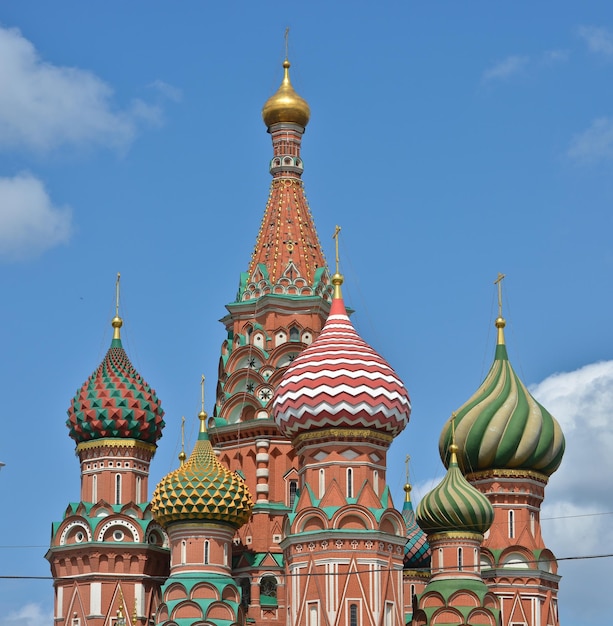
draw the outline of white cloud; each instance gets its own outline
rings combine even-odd
[[[601,117],[593,121],[590,127],[581,133],[575,135],[572,139],[569,147],[567,151],[567,156],[576,161],[586,163],[609,159],[613,157],[613,119],[605,117]]]
[[[0,27],[0,150],[17,147],[45,151],[64,144],[79,145],[88,143],[123,148],[133,140],[141,121],[159,120],[160,110],[137,99],[125,110],[114,109],[112,102],[113,91],[110,86],[91,72],[72,67],[56,66],[41,59],[32,43],[25,38],[18,29]]]
[[[484,72],[482,77],[484,81],[488,81],[498,79],[505,79],[512,75],[519,73],[525,68],[529,61],[529,56],[511,55],[496,64]]]
[[[542,56],[542,62],[546,64],[551,64],[559,62],[563,62],[569,60],[570,54],[568,50],[560,49],[555,49],[553,50],[549,50],[544,52]]]
[[[11,178],[0,178],[0,258],[15,260],[35,257],[50,248],[68,241],[71,233],[71,210],[67,207],[58,207],[54,206],[42,182],[30,174],[24,173]]]
[[[30,603],[18,610],[9,613],[0,619],[0,626],[39,626],[42,624],[51,624],[53,621],[53,615],[52,611],[45,611],[39,604]]]
[[[581,26],[578,30],[580,37],[584,39],[587,44],[590,51],[596,53],[609,57],[613,57],[613,34],[606,29],[592,26]]]
[[[149,86],[155,89],[168,99],[174,102],[178,102],[182,101],[183,95],[182,90],[164,81],[158,79],[153,81]]]
[[[532,388],[531,392],[560,422],[566,438],[566,451],[560,468],[552,477],[547,489],[542,514],[542,528],[545,542],[559,558],[613,553],[613,497],[610,480],[613,475],[613,419],[613,360],[588,365],[573,372],[554,374]],[[559,561],[559,571],[563,576],[559,596],[566,613],[561,615],[562,621],[578,623],[597,623],[588,620],[608,613],[608,582],[613,571],[613,559],[604,559]],[[578,614],[568,614],[576,610]]]

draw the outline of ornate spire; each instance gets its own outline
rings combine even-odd
[[[310,116],[310,109],[308,103],[296,93],[291,83],[289,73],[290,63],[288,59],[288,41],[289,27],[285,33],[286,56],[283,63],[284,73],[284,78],[277,92],[266,101],[262,110],[262,116],[265,123],[268,128],[279,123],[289,123],[298,125],[304,129],[308,123]]]
[[[181,451],[179,454],[178,459],[179,457],[180,466],[184,466],[183,465],[186,459],[186,456],[184,442],[185,420],[185,416],[182,416],[181,429]]]
[[[199,415],[200,429],[198,439],[189,458],[182,466],[165,476],[157,486],[152,499],[152,513],[157,522],[165,526],[173,522],[196,521],[222,522],[238,528],[249,519],[253,505],[252,497],[242,478],[237,473],[232,472],[218,461],[210,442],[206,429],[206,413],[202,410]]]
[[[103,361],[76,393],[68,410],[68,419],[66,423],[70,431],[70,436],[79,444],[91,440],[110,438],[127,438],[155,444],[162,435],[164,412],[154,390],[149,386],[132,365],[122,345],[119,332],[123,322],[119,315],[119,283],[120,277],[118,273],[116,283],[116,305],[115,316],[112,321],[114,333],[110,348]]]
[[[492,524],[494,515],[493,509],[487,498],[471,485],[464,477],[457,463],[457,456],[458,448],[452,434],[452,442],[449,447],[450,459],[447,473],[442,482],[425,496],[420,502],[417,509],[417,523],[429,535],[435,533],[461,531],[484,534]],[[451,423],[455,423],[455,414],[451,419]]]
[[[114,330],[113,337],[113,342],[117,342],[116,345],[121,346],[120,328],[122,327],[123,321],[119,315],[120,289],[120,274],[118,271],[116,281],[116,306],[115,315],[112,321],[112,326]]]
[[[403,506],[402,513],[407,529],[407,542],[405,546],[404,569],[416,569],[427,568],[430,564],[430,550],[425,533],[417,524],[410,494],[412,490],[409,478],[409,466],[410,456],[406,455],[405,461],[406,467],[406,482],[404,486],[405,496],[405,501]]]
[[[333,299],[342,299],[342,293],[341,286],[344,282],[344,278],[342,274],[340,274],[339,267],[339,235],[341,230],[340,226],[336,225],[335,230],[333,237],[335,241],[335,258],[336,268],[335,273],[332,277],[331,281],[334,287]]]
[[[319,337],[295,359],[285,373],[275,391],[273,402],[274,418],[282,433],[290,439],[308,431],[332,428],[360,428],[376,430],[394,436],[403,430],[409,420],[411,408],[408,394],[402,382],[388,363],[358,335],[347,314],[340,290],[342,278],[337,272],[338,281],[334,284],[340,295],[333,300],[329,316]]]
[[[241,280],[239,300],[251,300],[270,293],[280,295],[305,296],[322,295],[330,299],[326,289],[329,278],[324,276],[326,264],[307,201],[301,176],[304,167],[300,152],[302,136],[309,117],[309,105],[294,91],[289,78],[289,62],[286,58],[284,65],[284,77],[281,87],[264,105],[263,116],[272,137],[273,155],[269,168],[273,178],[267,205],[248,270]]]
[[[558,468],[564,452],[565,442],[560,426],[553,416],[533,398],[524,384],[514,371],[509,361],[504,336],[505,321],[502,315],[501,281],[505,276],[500,273],[495,283],[498,288],[498,316],[495,322],[498,333],[494,361],[484,381],[471,398],[457,410],[456,437],[460,446],[459,464],[464,474],[492,470],[507,471],[530,470],[548,477]],[[439,451],[444,462],[449,463],[448,445],[452,437],[453,421],[449,420],[443,429],[439,442]]]

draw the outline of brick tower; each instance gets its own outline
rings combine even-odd
[[[289,75],[290,63],[283,62],[284,78],[278,91],[265,103],[262,114],[273,144],[273,155],[270,165],[272,180],[268,201],[249,267],[241,276],[236,300],[227,305],[228,315],[222,320],[227,330],[227,339],[222,343],[214,416],[209,422],[209,436],[223,464],[241,472],[256,500],[251,520],[241,528],[235,543],[235,575],[241,581],[244,606],[250,619],[281,625],[285,619],[285,588],[283,576],[283,558],[280,543],[283,532],[283,518],[291,509],[297,491],[297,459],[289,440],[280,432],[273,419],[271,410],[273,393],[283,373],[296,356],[318,336],[329,311],[332,291],[328,271],[305,195],[302,174],[301,140],[310,116],[308,104],[293,89]]]
[[[68,504],[62,521],[53,524],[51,546],[46,556],[50,563],[55,588],[55,624],[59,626],[105,626],[129,612],[132,624],[147,626],[158,602],[160,585],[168,574],[168,554],[165,531],[151,518],[150,506],[147,502],[149,467],[164,425],[162,408],[155,393],[132,366],[122,346],[120,335],[122,320],[118,315],[118,310],[112,321],[114,332],[111,346],[102,362],[73,398],[68,413],[67,425],[75,442],[81,469],[81,501]]]
[[[318,339],[299,356],[287,370],[275,393],[274,407],[275,419],[284,434],[291,438],[299,459],[299,497],[287,521],[283,543],[288,584],[287,595],[287,626],[357,626],[364,623],[394,626],[404,623],[402,574],[406,536],[406,527],[402,516],[393,506],[386,480],[386,455],[393,438],[407,425],[410,412],[409,398],[404,386],[387,362],[360,338],[347,316],[341,293],[342,278],[337,272],[332,278],[335,289],[330,315]]]
[[[161,590],[161,602],[155,618],[156,626],[183,624],[229,624],[245,626],[245,615],[241,601],[241,589],[232,576],[232,543],[235,531],[249,519],[253,504],[251,494],[240,476],[224,467],[217,459],[210,443],[205,427],[206,415],[203,409],[200,414],[200,432],[194,449],[188,460],[161,480],[152,498],[152,510],[154,517],[168,532],[171,555],[170,575]]]
[[[557,611],[558,576],[556,558],[546,547],[541,534],[540,509],[549,476],[559,467],[564,453],[564,437],[557,421],[531,395],[509,363],[505,341],[499,278],[499,312],[496,320],[497,342],[494,361],[482,385],[456,413],[456,440],[460,448],[458,463],[468,480],[489,499],[494,509],[494,523],[485,537],[482,552],[483,579],[500,600],[502,626],[521,624],[528,626],[559,626]],[[439,450],[445,462],[449,462],[448,446],[451,439],[452,422],[448,422],[441,435]]]

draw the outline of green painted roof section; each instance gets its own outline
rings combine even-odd
[[[460,450],[458,461],[463,473],[490,470],[520,469],[535,471],[549,476],[559,467],[564,453],[565,445],[564,436],[558,423],[548,411],[535,400],[513,369],[508,359],[506,345],[500,343],[496,348],[494,361],[484,381],[470,399],[457,410],[455,421],[455,440]],[[445,425],[439,440],[439,451],[445,465],[449,463],[449,447],[452,436],[451,418]]]
[[[257,553],[249,552],[245,552],[242,556],[237,558],[243,558],[246,560],[250,567],[259,567],[262,563],[267,557],[271,557],[279,567],[283,567],[284,561],[282,553],[265,552]],[[235,562],[232,566],[236,566]]]
[[[416,517],[418,525],[428,534],[460,530],[484,534],[490,527],[494,518],[494,512],[489,500],[467,481],[460,470],[454,454],[447,472],[441,483],[423,497],[417,508]]]
[[[430,582],[425,587],[424,591],[419,597],[419,602],[427,594],[431,592],[439,593],[444,599],[447,605],[452,595],[462,590],[466,590],[474,593],[479,599],[481,606],[476,608],[474,605],[464,607],[458,606],[455,600],[451,608],[460,612],[467,624],[471,624],[468,620],[469,614],[477,609],[488,611],[494,616],[496,625],[498,622],[500,611],[497,609],[487,609],[483,607],[484,599],[489,590],[483,581],[477,580],[452,578],[454,579],[437,580]],[[429,625],[432,615],[436,612],[440,610],[440,607],[435,607],[423,609],[427,616]],[[457,626],[457,622],[452,622],[448,626]],[[443,622],[439,626],[446,626]]]

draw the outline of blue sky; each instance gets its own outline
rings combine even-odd
[[[181,415],[192,418],[190,441],[195,439],[201,372],[207,376],[207,410],[211,411],[225,308],[248,264],[268,193],[270,140],[260,116],[261,106],[280,84],[284,28],[289,25],[293,84],[311,105],[312,115],[303,143],[306,191],[327,258],[333,260],[333,226],[342,225],[341,253],[345,295],[358,330],[398,371],[413,398],[413,419],[390,450],[388,480],[400,505],[406,453],[410,455],[416,497],[444,475],[436,447],[442,423],[477,389],[493,356],[496,274],[506,273],[504,305],[510,358],[517,372],[562,424],[569,444],[564,463],[549,485],[543,516],[543,537],[560,558],[613,553],[612,459],[613,355],[611,332],[613,253],[613,8],[609,2],[467,3],[366,2],[254,3],[95,3],[26,1],[0,5],[0,283],[4,305],[0,309],[4,337],[0,373],[3,383],[0,491],[3,502],[0,576],[46,576],[50,525],[79,494],[79,467],[63,421],[72,395],[101,360],[111,340],[115,273],[122,272],[123,341],[135,366],[160,395],[168,423],[152,468],[150,488],[176,465]],[[592,626],[611,613],[604,586],[613,573],[613,559],[561,561],[561,622]],[[0,580],[0,626],[50,623],[52,592],[50,581]]]

